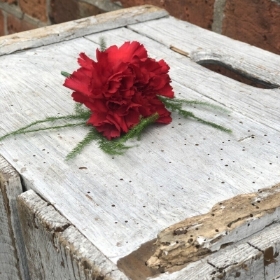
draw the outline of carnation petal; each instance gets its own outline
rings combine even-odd
[[[115,64],[117,63],[124,62],[128,62],[132,63],[134,58],[140,59],[145,58],[147,58],[147,52],[143,45],[138,42],[134,41],[132,42],[125,42],[121,47],[117,48],[116,46],[112,46],[105,51],[108,55],[108,59],[109,63]]]
[[[86,95],[90,95],[89,87],[88,86],[90,81],[89,81],[88,77],[84,76],[80,79],[77,77],[79,76],[77,72],[74,72],[70,77],[66,79],[63,85],[66,87],[75,91],[80,92]]]
[[[92,69],[92,64],[93,66],[94,61],[88,57],[85,53],[80,53],[80,58],[79,56],[78,61],[79,65],[89,70]]]
[[[174,92],[172,86],[168,83],[162,88],[161,88],[158,94],[162,96],[164,96],[170,98],[174,98]]]

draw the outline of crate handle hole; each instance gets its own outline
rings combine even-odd
[[[196,63],[212,71],[240,82],[253,87],[265,89],[270,89],[279,88],[279,86],[274,84],[269,83],[255,77],[251,76],[244,72],[240,70],[232,68],[231,66],[224,63],[220,61],[214,60],[199,60],[201,61],[196,61]]]

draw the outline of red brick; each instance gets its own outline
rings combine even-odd
[[[5,34],[5,27],[4,29],[5,25],[5,19],[3,14],[1,10],[0,11],[0,36],[6,35]]]
[[[253,1],[235,0],[227,0],[224,12],[224,16],[222,34],[238,40],[243,41],[256,46],[275,53],[280,54],[280,5],[270,0],[263,0],[261,1],[257,0]]]
[[[213,21],[213,9],[215,0],[120,0],[120,1],[124,7],[129,7],[133,6],[146,4],[150,4],[164,8],[173,16],[183,20],[185,20],[204,28],[211,29]]]
[[[85,2],[79,2],[79,16],[80,18],[92,16],[99,14],[105,12],[95,6],[87,3]]]
[[[60,23],[73,20],[98,14],[102,12],[101,10],[96,7],[85,2],[80,2],[76,0],[52,0],[51,3],[51,14],[50,16],[53,23]]]
[[[19,5],[22,11],[30,16],[34,18],[36,18],[44,22],[46,22],[48,21],[47,10],[47,5],[46,0],[17,0],[19,1]]]
[[[33,29],[38,27],[36,26],[24,21],[17,18],[12,15],[7,15],[7,26],[8,34],[11,34],[28,30]]]
[[[51,0],[51,15],[50,15],[52,23],[60,23],[72,20],[77,19],[79,14],[78,9],[78,5],[77,1],[73,0]]]

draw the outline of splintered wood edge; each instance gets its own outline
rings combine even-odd
[[[25,250],[21,233],[20,225],[16,205],[16,197],[22,193],[22,187],[19,175],[13,167],[0,155],[0,226],[1,230],[0,243],[0,255],[6,256],[0,261],[0,274],[5,275],[9,278],[14,279],[28,279],[28,271],[26,265],[26,259]],[[5,215],[1,217],[1,212]]]
[[[167,16],[168,14],[165,10],[151,5],[144,5],[135,7],[117,10],[112,12],[104,13],[99,15],[63,23],[35,29],[28,31],[18,33],[0,37],[0,56],[3,55],[8,54],[27,49],[43,46],[68,40],[99,32],[138,23],[160,18]]]
[[[162,268],[166,269],[197,261],[217,251],[252,235],[253,234],[262,230],[269,225],[279,221],[280,191],[280,183],[272,187],[260,190],[257,193],[243,194],[221,202],[216,204],[209,213],[189,218],[171,226],[159,233],[155,244],[156,248],[155,253],[147,260],[147,265],[152,268]]]
[[[87,239],[65,218],[57,212],[55,208],[40,197],[32,190],[30,190],[19,195],[17,200],[21,225],[23,229],[24,242],[26,247],[29,271],[31,279],[48,279],[52,278],[61,279],[96,279],[105,280],[113,279],[128,280],[128,278]],[[34,261],[35,256],[40,256],[40,260]]]

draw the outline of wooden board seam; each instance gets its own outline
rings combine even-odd
[[[18,33],[0,37],[0,56],[20,51],[64,41],[111,29],[116,28],[160,18],[168,16],[168,13],[164,10],[158,7],[150,5],[145,5],[123,9],[101,14],[94,16],[63,23],[35,29],[28,31]]]

